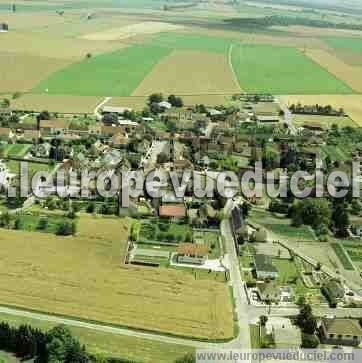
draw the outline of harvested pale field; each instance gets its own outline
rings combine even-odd
[[[318,37],[322,35],[333,36],[362,36],[362,31],[354,30],[343,29],[321,28],[304,26],[296,25],[290,26],[274,26],[270,28],[272,29],[282,31],[295,34],[302,36],[311,36]],[[304,39],[308,46],[310,46],[309,41],[311,39]]]
[[[42,57],[18,53],[12,53],[0,52],[0,92],[23,92],[29,90],[42,80],[47,78],[50,74],[71,64],[70,60],[47,57]]]
[[[362,52],[358,52],[351,50],[347,50],[340,49],[336,50],[330,50],[330,53],[338,58],[343,62],[349,65],[357,67],[362,67]]]
[[[294,103],[295,105],[299,102],[303,104],[311,105],[315,104],[326,105],[330,105],[336,109],[343,108],[350,118],[362,128],[362,95],[288,95],[286,96],[281,96],[284,100],[286,102],[290,104]]]
[[[218,37],[225,38],[230,41],[229,39],[236,40],[250,44],[256,43],[257,44],[268,44],[280,46],[303,47],[307,44],[311,48],[318,48],[325,47],[325,43],[321,40],[317,38],[308,38],[308,39],[301,37],[289,36],[286,34],[281,36],[275,35],[270,35],[262,33],[251,33],[228,30],[204,28],[193,26],[194,27],[185,28],[182,32],[187,32],[193,34],[202,34],[206,35],[210,37]]]
[[[65,24],[68,18],[60,16],[54,12],[31,12],[23,13],[19,12],[15,13],[7,12],[1,12],[1,21],[10,24],[11,28],[11,31],[16,30],[23,30],[27,29],[31,31],[38,28],[47,28],[52,25]]]
[[[304,54],[322,67],[342,81],[349,85],[354,91],[358,92],[362,92],[362,68],[349,65],[345,63],[327,51],[314,49],[308,49]]]
[[[201,93],[208,94],[236,93],[240,91],[237,81],[234,78],[226,54],[215,54],[193,51],[181,50],[183,51],[175,51],[155,66],[151,73],[150,72],[132,94],[136,96],[145,96],[157,91],[166,94],[174,93],[180,95],[197,94]]]
[[[103,98],[96,96],[77,96],[59,95],[37,94],[24,94],[19,98],[11,101],[11,107],[16,110],[28,110],[37,111],[48,110],[51,112],[78,113],[92,113],[97,105]]]
[[[85,35],[81,37],[89,40],[120,40],[130,38],[138,35],[153,34],[162,32],[166,32],[178,30],[183,28],[183,26],[160,22],[140,22],[142,23],[131,24],[126,26],[108,29],[103,31]]]
[[[323,128],[328,129],[332,127],[332,125],[336,124],[340,127],[348,127],[346,126],[355,127],[359,125],[350,118],[348,117],[328,116],[312,115],[293,115],[293,124],[298,127],[300,127],[306,124],[321,125]]]
[[[47,57],[78,60],[86,57],[87,53],[95,55],[123,47],[127,45],[118,42],[96,41],[84,40],[86,39],[68,38],[60,37],[53,34],[48,34],[44,32],[37,33],[23,32],[10,32],[6,33],[0,33],[1,49],[12,53],[16,53]]]
[[[147,101],[147,97],[112,97],[112,99],[107,102],[107,106],[126,107],[131,108],[138,111],[142,111],[147,105],[148,99]]]
[[[85,21],[85,17],[84,12],[77,12],[67,13],[67,11],[63,17],[68,21],[61,23],[52,24],[46,27],[37,27],[32,31],[39,32],[47,32],[47,34],[52,34],[56,36],[60,34],[65,37],[80,37],[91,33],[102,32],[114,27],[120,27],[125,26],[139,22],[144,19],[141,17],[131,17],[123,14],[104,12],[100,12],[90,21]]]
[[[2,230],[0,240],[2,247],[0,253],[0,286],[1,292],[0,303],[113,324],[195,337],[220,339],[233,337],[233,326],[229,293],[226,285],[212,281],[202,280],[195,281],[192,274],[160,268],[143,268],[127,267],[122,264],[127,238],[127,221],[116,218],[106,218],[81,215],[78,235],[74,237],[62,237],[41,233],[29,233],[10,230]]]

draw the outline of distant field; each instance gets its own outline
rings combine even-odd
[[[0,242],[3,247],[0,251],[0,260],[4,262],[0,266],[0,286],[1,292],[0,303],[13,305],[104,322],[176,334],[203,338],[220,339],[233,337],[233,328],[231,306],[226,285],[210,280],[195,280],[192,274],[166,269],[127,267],[122,264],[127,236],[127,221],[116,218],[98,218],[86,215],[81,217],[77,236],[63,238],[48,234],[7,230],[1,230]]]
[[[31,55],[20,53],[8,53],[3,51],[3,48],[0,52],[0,92],[18,92],[27,91],[34,87],[37,83],[46,78],[54,72],[67,66],[72,63],[70,61],[56,58],[46,57]]]
[[[117,27],[104,30],[100,32],[93,33],[84,35],[82,38],[92,40],[118,40],[125,39],[139,35],[150,34],[173,31],[180,29],[182,29],[182,26],[174,25],[169,23],[157,22],[142,22],[128,25],[121,27]]]
[[[184,33],[163,33],[155,36],[149,41],[152,44],[169,48],[174,49],[182,50],[184,49],[189,50],[193,50],[201,52],[222,53],[227,54],[229,49],[230,45],[236,42],[235,40],[221,37],[213,36],[209,36],[200,34]]]
[[[47,89],[49,94],[54,94],[86,96],[129,96],[144,78],[161,59],[169,54],[170,50],[162,47],[133,45],[128,48],[119,50],[94,57],[72,65],[52,75],[46,80],[37,85],[33,90],[36,93],[44,93]]]
[[[269,92],[279,94],[300,94],[352,93],[351,88],[344,84],[314,62],[305,57],[302,52],[294,48],[265,45],[241,45],[234,46],[232,54],[232,63],[242,89],[251,92]]]
[[[197,94],[202,93],[206,94],[211,93],[217,94],[228,93],[236,93],[241,90],[233,77],[227,58],[224,54],[221,54],[182,50],[175,51],[155,66],[151,73],[147,75],[132,95],[147,95],[157,91],[167,94],[173,93],[178,94]]]
[[[95,55],[123,47],[125,44],[114,42],[104,42],[73,38],[67,38],[57,34],[47,34],[46,32],[36,33],[32,33],[24,30],[17,32],[0,33],[1,45],[1,51],[5,50],[12,53],[32,55],[39,57],[47,57],[59,59],[66,59],[74,61],[85,58],[88,52]]]
[[[68,19],[68,17],[61,17],[54,12],[26,12],[21,13],[3,12],[1,15],[1,21],[11,24],[11,30],[21,30],[28,29],[32,31],[37,28],[47,28],[50,26],[64,24]]]
[[[350,118],[361,127],[362,125],[362,95],[284,95],[282,97],[286,103],[290,104],[295,103],[310,104],[330,105],[336,109],[343,108]]]
[[[327,116],[311,115],[293,115],[293,124],[298,127],[302,126],[307,123],[310,124],[319,124],[324,128],[328,129],[329,128],[334,124],[338,125],[340,127],[344,127],[349,126],[354,127],[358,126],[353,120],[348,117]]]
[[[362,52],[362,38],[353,37],[323,37],[323,40],[331,47],[335,49],[342,49],[351,50],[357,52]]]
[[[93,113],[96,105],[102,101],[104,97],[92,96],[78,96],[60,95],[38,94],[25,94],[15,100],[11,100],[11,105],[13,109],[22,110],[42,111],[45,109],[53,112],[78,113]]]
[[[309,49],[305,52],[307,56],[326,70],[342,81],[351,88],[349,88],[356,92],[362,92],[362,75],[361,68],[349,65],[345,63],[335,56],[328,52],[323,50],[315,49]],[[335,94],[342,93],[348,93],[347,91],[343,92],[336,89]],[[320,94],[329,93],[321,91]]]

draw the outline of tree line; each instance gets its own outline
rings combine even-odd
[[[32,360],[36,363],[138,363],[120,358],[105,357],[99,354],[95,355],[88,352],[85,346],[80,343],[72,334],[69,328],[63,325],[58,325],[46,332],[44,332],[27,324],[23,324],[17,327],[10,326],[7,322],[0,322],[0,350],[13,354],[22,360]],[[190,353],[176,360],[176,363],[195,363],[195,355]]]
[[[246,29],[251,30],[251,29],[258,30],[263,30],[273,26],[291,26],[295,25],[322,28],[347,29],[345,30],[362,30],[362,24],[346,23],[337,23],[329,21],[323,20],[306,18],[302,17],[288,17],[276,15],[272,15],[274,16],[269,16],[257,18],[238,18],[226,19],[223,21],[234,27]]]

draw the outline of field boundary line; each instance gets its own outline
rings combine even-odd
[[[313,57],[309,52],[308,54],[308,49],[304,50],[297,48],[303,55],[311,61],[313,62],[324,70],[337,80],[342,83],[346,86],[351,89],[352,93],[340,93],[341,95],[356,94],[360,93],[362,91],[357,89],[348,82],[345,80],[341,78],[325,65],[319,62],[315,59]]]
[[[228,52],[228,60],[229,66],[231,70],[232,74],[232,79],[233,77],[234,82],[237,86],[241,92],[243,92],[245,91],[241,89],[241,85],[240,84],[237,76],[232,63],[232,53],[234,46],[233,42],[232,44],[230,44]]]
[[[14,305],[0,303],[0,313],[32,319],[36,320],[52,322],[56,324],[61,324],[98,331],[106,332],[115,334],[160,341],[160,342],[171,343],[196,347],[219,347],[226,346],[235,340],[235,335],[229,339],[209,339],[198,338],[191,336],[187,336],[147,329],[132,327],[125,325],[108,323],[95,320],[49,312],[45,312],[40,310]]]

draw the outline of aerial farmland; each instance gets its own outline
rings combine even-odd
[[[312,195],[305,198],[291,193],[292,173],[303,169],[315,177],[318,164],[323,172],[352,174],[352,161],[362,161],[362,5],[356,0],[230,0],[0,0],[0,362],[85,363],[195,363],[195,350],[207,348],[234,349],[302,347],[307,348],[344,346],[344,339],[330,342],[328,338],[346,336],[350,346],[362,345],[362,201],[351,196],[352,184],[340,203],[332,192],[317,199],[316,181],[306,179],[297,186],[310,188]],[[222,195],[198,195],[192,184],[198,177],[201,184],[217,186],[224,170],[241,177],[252,171],[258,161],[263,166],[262,197],[246,195],[239,180],[232,199]],[[154,196],[147,188],[147,179],[138,185],[122,173],[132,170],[145,177],[151,171],[180,174],[189,170],[193,175],[180,198],[173,185],[162,185],[163,196]],[[351,320],[357,332],[325,333],[322,328],[326,318]],[[268,194],[268,173],[279,181],[288,180],[286,198]],[[336,191],[346,186],[324,179],[321,186]],[[128,196],[128,205],[123,205],[123,193],[137,187],[140,194]],[[22,183],[22,166],[26,164],[29,181]],[[62,185],[52,185],[58,175]],[[167,182],[175,180],[167,173]]]

